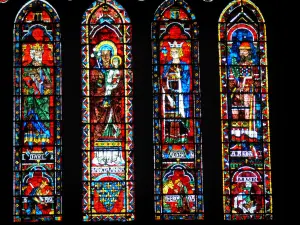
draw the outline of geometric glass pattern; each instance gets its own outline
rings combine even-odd
[[[13,208],[14,222],[60,221],[62,212],[61,179],[62,175],[61,170],[61,157],[62,153],[61,130],[62,111],[61,64],[60,21],[57,13],[53,7],[45,1],[41,0],[31,0],[24,5],[17,14],[14,25],[14,49],[14,67],[13,71],[14,81],[13,99],[14,107],[13,113],[14,117],[13,126],[13,147],[14,151],[13,170],[14,177],[13,182],[14,207]]]
[[[267,52],[266,25],[263,17],[259,9],[250,0],[234,0],[223,11],[219,19],[218,33],[219,39],[219,60],[220,82],[221,112],[222,138],[223,180],[223,198],[224,220],[268,220],[272,219],[272,200],[271,177],[270,145],[269,108],[268,97],[268,75]]]
[[[202,153],[201,116],[200,78],[199,63],[199,31],[195,16],[186,2],[182,0],[166,0],[160,5],[155,13],[154,20],[152,23],[152,53],[153,59],[152,63],[153,97],[153,138],[154,166],[155,174],[154,180],[155,220],[204,220],[202,174]]]
[[[133,110],[132,106],[133,90],[133,79],[131,47],[132,28],[126,11],[116,0],[97,0],[84,12],[81,29],[81,51],[82,61],[81,65],[82,79],[82,136],[83,180],[83,221],[130,221],[134,219],[134,188],[133,153]]]

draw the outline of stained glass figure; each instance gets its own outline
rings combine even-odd
[[[198,26],[195,17],[187,3],[182,0],[166,0],[157,8],[152,26],[153,72],[153,145],[155,164],[154,168],[155,170],[155,220],[200,220],[204,218],[203,203],[202,168],[201,110],[200,82],[199,63],[199,43],[198,39],[199,35]]]
[[[27,2],[20,10],[16,17],[14,27],[14,68],[13,72],[14,76],[14,111],[13,134],[14,162],[13,169],[14,173],[13,186],[14,206],[13,217],[15,222],[60,221],[62,217],[61,176],[62,178],[61,165],[62,144],[61,135],[62,104],[61,71],[61,64],[60,21],[57,13],[51,5],[43,0],[33,0]]]
[[[223,174],[223,199],[225,220],[267,220],[272,219],[272,201],[271,178],[270,147],[268,92],[268,76],[267,53],[266,25],[262,14],[255,4],[248,0],[234,0],[224,10],[221,15],[219,21],[219,39],[221,110],[222,128]]]
[[[82,141],[83,169],[83,221],[130,221],[134,219],[135,208],[134,197],[133,150],[133,116],[132,103],[133,91],[132,87],[133,81],[131,46],[131,40],[132,34],[130,20],[125,9],[116,0],[97,0],[85,12],[83,16],[81,33],[82,55]]]

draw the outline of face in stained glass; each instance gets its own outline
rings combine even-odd
[[[175,167],[174,170],[169,170],[164,174],[163,189],[164,198],[163,199],[163,213],[195,213],[195,188],[194,175],[187,171],[180,168]]]

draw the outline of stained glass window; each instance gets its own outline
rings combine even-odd
[[[155,220],[188,220],[203,219],[202,158],[201,133],[201,107],[199,61],[199,57],[198,26],[195,17],[190,8],[184,0],[166,0],[157,8],[152,26],[153,71],[153,145],[155,165],[155,185]]]
[[[83,17],[81,33],[82,55],[82,141],[83,169],[83,221],[130,221],[134,219],[134,185],[133,162],[133,116],[132,101],[133,91],[132,87],[133,79],[131,49],[131,38],[132,34],[130,20],[124,8],[114,0],[97,0],[85,12]]]
[[[13,167],[14,175],[13,183],[14,207],[14,222],[61,221],[61,175],[61,120],[62,103],[61,72],[61,58],[60,27],[58,14],[50,4],[43,0],[33,0],[28,2],[21,8],[16,17],[14,27],[14,68],[13,72],[14,76],[14,120],[13,124],[14,128],[13,144],[14,150],[14,163]]]
[[[272,202],[271,179],[269,122],[268,91],[267,41],[266,40],[266,27],[264,19],[259,9],[250,0],[234,0],[224,10],[221,15],[219,21],[219,41],[221,102],[223,169],[223,197],[225,220],[244,220],[249,219],[253,220],[272,219]]]

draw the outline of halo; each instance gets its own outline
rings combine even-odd
[[[116,55],[117,53],[117,49],[115,44],[111,41],[104,41],[100,42],[94,49],[94,52],[98,52],[102,50],[102,49],[106,47],[110,49],[112,51],[112,55]]]
[[[116,57],[119,61],[119,65],[123,64],[122,63],[122,58],[120,56],[116,55],[112,57],[111,58],[111,64],[113,64],[113,61]]]

